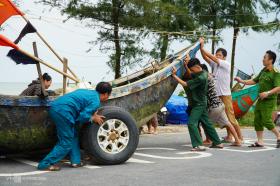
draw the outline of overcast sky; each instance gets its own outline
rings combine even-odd
[[[99,46],[88,45],[88,41],[95,40],[97,37],[98,28],[92,29],[87,28],[79,21],[72,20],[63,24],[62,21],[65,17],[61,16],[57,10],[53,10],[49,13],[49,8],[39,4],[31,3],[34,1],[22,1],[20,9],[25,12],[39,32],[45,37],[61,56],[68,58],[70,67],[75,71],[80,78],[96,83],[101,80],[112,80],[114,75],[106,64],[108,54],[99,52]],[[257,73],[262,67],[262,59],[266,50],[271,50],[276,51],[280,40],[280,31],[273,35],[269,33],[258,33],[250,31],[248,35],[240,33],[237,41],[236,58],[236,67],[249,74],[253,73],[252,66]],[[37,77],[36,65],[17,65],[5,56],[10,48],[4,47],[0,47],[0,82],[29,82]],[[38,45],[39,57],[61,69],[61,64],[39,39],[35,34],[30,34],[22,40],[18,46],[32,53],[32,42],[36,41]],[[16,38],[25,24],[24,20],[20,17],[14,16],[4,23],[5,30],[0,33],[12,40]],[[228,29],[222,32],[223,42],[217,47],[223,47],[228,50],[228,59],[230,59],[231,53],[232,39],[233,29]],[[173,42],[170,49],[174,51],[177,51],[191,44],[187,42]],[[62,76],[49,69],[43,67],[43,72],[47,72],[53,76],[54,82],[62,82]],[[151,46],[148,40],[144,41],[145,46]],[[84,52],[92,46],[92,51],[88,53]],[[211,49],[210,44],[206,44],[206,49]],[[137,69],[127,71],[128,74]],[[266,21],[272,17],[265,17]],[[280,55],[278,51],[278,58]],[[40,15],[42,19],[39,19]],[[200,58],[200,54],[197,56]]]

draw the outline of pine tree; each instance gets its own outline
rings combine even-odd
[[[215,51],[215,46],[219,41],[219,39],[217,39],[221,32],[226,26],[226,8],[228,5],[228,1],[214,0],[188,0],[188,7],[196,22],[199,26],[198,30],[199,29],[204,30],[208,30],[211,32],[205,32],[201,34],[211,35],[209,34],[213,35],[212,36],[211,40],[212,44],[211,50],[213,55]]]
[[[42,0],[41,2],[45,4],[49,5],[53,7],[57,7],[61,9],[62,13],[67,14],[69,18],[73,18],[81,20],[85,20],[90,19],[92,23],[102,23],[105,27],[98,27],[101,29],[98,31],[99,37],[94,41],[89,42],[94,45],[100,44],[100,50],[106,53],[114,51],[109,54],[110,59],[107,63],[115,73],[115,79],[120,78],[126,66],[132,67],[136,64],[142,60],[142,56],[146,53],[141,45],[141,37],[142,32],[137,32],[131,27],[129,27],[133,29],[127,29],[122,25],[127,25],[132,26],[138,23],[142,24],[136,15],[135,8],[129,1],[121,0],[101,0],[96,3],[87,2],[80,0],[71,0],[67,1],[57,0]],[[88,24],[88,26],[95,28],[94,24]]]
[[[231,63],[231,87],[233,82],[233,77],[235,62],[235,53],[237,42],[238,35],[241,31],[246,33],[251,28],[249,27],[242,27],[244,26],[259,25],[263,24],[262,18],[260,14],[256,13],[258,12],[256,11],[262,7],[266,8],[268,5],[267,3],[263,1],[249,0],[243,1],[245,0],[231,0],[227,7],[226,12],[230,15],[227,19],[227,26],[231,28],[233,28],[232,50]],[[255,31],[261,31],[261,27],[250,27]]]

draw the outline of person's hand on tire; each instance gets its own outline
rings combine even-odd
[[[105,116],[99,115],[97,110],[93,115],[92,118],[91,118],[94,123],[101,125],[104,123]]]

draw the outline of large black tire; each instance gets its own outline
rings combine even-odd
[[[121,152],[113,154],[107,152],[101,148],[98,142],[97,136],[100,126],[96,124],[90,124],[85,127],[83,131],[82,138],[82,144],[83,148],[86,152],[88,154],[92,157],[92,161],[97,164],[108,165],[112,165],[124,163],[126,161],[132,156],[136,149],[138,145],[139,139],[139,135],[135,120],[133,118],[128,112],[121,108],[117,107],[110,106],[106,106],[99,109],[99,114],[100,114],[106,117],[104,123],[111,119],[116,119],[121,121],[127,126],[129,133],[129,139],[127,145]]]

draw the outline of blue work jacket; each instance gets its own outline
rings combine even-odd
[[[80,89],[79,89],[64,95],[58,98],[51,103],[51,109],[55,111],[59,114],[64,117],[68,120],[73,124],[82,124],[86,123],[91,122],[91,117],[97,110],[100,106],[100,96],[98,92],[94,90]]]

